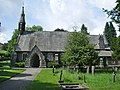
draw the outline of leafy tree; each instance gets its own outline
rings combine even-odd
[[[67,30],[56,28],[58,29],[53,30],[56,31],[63,31],[67,32]]]
[[[14,30],[12,38],[9,42],[8,40],[8,52],[10,52],[11,53],[15,51],[15,47],[17,43],[17,39],[19,34],[19,30],[17,29],[15,29],[15,32]]]
[[[41,26],[37,25],[39,26],[35,26],[35,25],[31,27],[27,26],[26,29],[26,31],[43,31],[43,28]]]
[[[63,56],[63,62],[68,65],[74,65],[83,66],[88,65],[92,66],[91,65],[95,64],[95,63],[97,59],[97,54],[94,49],[93,45],[89,44],[88,38],[86,34],[78,32],[74,32],[70,33],[70,34],[68,38],[68,41],[66,45],[65,52]]]
[[[2,50],[6,50],[7,52],[8,47],[8,43],[4,43],[2,47]]]
[[[83,24],[81,28],[81,33],[83,33],[89,35],[89,33],[87,31],[87,27]]]

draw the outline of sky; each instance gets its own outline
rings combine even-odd
[[[42,26],[44,31],[53,31],[57,28],[64,29],[70,31],[74,31],[73,28],[75,27],[79,30],[84,23],[88,30],[88,32],[92,35],[96,35],[103,34],[104,29],[106,22],[109,22],[110,20],[105,12],[103,12],[102,8],[104,8],[110,10],[116,5],[115,2],[117,0],[0,0],[0,20],[1,24],[0,31],[0,43],[5,43],[9,40],[11,39],[12,35],[14,30],[18,28],[18,23],[20,19],[21,9],[24,4],[25,9],[25,13],[26,25],[27,26],[39,25]]]

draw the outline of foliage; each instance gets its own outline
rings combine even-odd
[[[111,10],[104,9],[103,8],[104,12],[106,12],[111,19],[118,24],[120,23],[120,0],[116,0],[116,6]]]
[[[83,33],[89,35],[89,33],[87,31],[87,27],[83,24],[81,28],[81,33]]]
[[[78,65],[80,66],[91,65],[95,64],[96,60],[97,60],[98,54],[95,52],[94,47],[93,45],[89,44],[88,38],[86,34],[78,32],[73,32],[69,35],[68,40],[68,41],[65,48],[65,53],[63,55],[63,63],[69,65]]]
[[[3,55],[8,56],[9,54],[9,52],[4,50],[0,50],[0,55]]]
[[[13,53],[15,51],[15,47],[17,43],[17,39],[19,34],[19,30],[17,29],[15,29],[15,32],[14,30],[12,38],[9,42],[8,40],[8,52]]]
[[[25,62],[21,61],[17,62],[15,62],[15,67],[20,67],[24,68],[25,66]]]
[[[56,68],[59,68],[60,66],[61,65],[54,61],[49,61],[47,64],[48,69],[49,68],[52,68],[54,64],[55,69]]]
[[[6,50],[7,52],[8,47],[8,43],[4,43],[2,47],[2,50]]]
[[[116,37],[116,31],[111,21],[110,23],[106,22],[106,24],[104,31],[104,35],[105,35],[109,45],[111,46],[112,50],[114,50],[115,43],[114,42],[114,41]]]
[[[112,55],[112,57],[116,60],[120,60],[120,35],[116,40],[116,44],[115,42],[116,46],[115,49]]]
[[[39,26],[35,26],[35,25],[31,27],[27,26],[26,29],[26,31],[43,31],[43,28],[41,26],[37,25]]]
[[[114,20],[112,21],[118,24],[119,30],[120,32],[120,0],[116,0],[116,6],[111,10],[110,11],[106,9],[106,11],[104,8],[104,11],[109,15],[107,16],[111,17],[112,20]],[[120,45],[120,36],[118,37],[113,39],[112,42],[113,40],[113,46],[112,44],[113,48],[112,47],[113,51],[112,57],[116,60],[120,60],[120,47],[119,49]]]

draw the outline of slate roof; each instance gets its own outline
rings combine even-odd
[[[26,32],[22,35],[19,37],[18,44],[16,47],[16,51],[31,51],[34,46],[37,45],[37,46],[41,51],[52,52],[64,52],[64,48],[66,44],[67,40],[67,38],[70,32],[58,31],[40,31],[36,32]],[[100,49],[99,46],[99,35],[90,35],[88,36],[90,43],[91,43],[95,45],[94,49],[95,48],[96,49]],[[104,37],[104,42],[106,46],[107,46],[107,42]],[[109,47],[105,47],[107,48]]]

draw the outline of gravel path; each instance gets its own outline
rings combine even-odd
[[[32,82],[37,75],[41,70],[41,68],[26,68],[26,70],[20,74],[8,80],[1,83],[0,84],[0,90],[26,90],[25,87]]]

